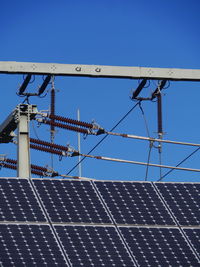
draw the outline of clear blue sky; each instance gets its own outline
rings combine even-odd
[[[0,61],[47,62],[73,64],[85,64],[131,66],[189,68],[200,69],[200,56],[199,52],[200,42],[199,25],[200,2],[196,0],[170,0],[166,1],[152,0],[104,0],[98,1],[80,0],[6,1],[2,0],[0,6],[1,37],[0,48],[1,54]],[[55,84],[58,90],[57,97],[56,114],[76,119],[79,107],[82,121],[95,121],[108,130],[112,128],[118,121],[135,103],[130,100],[130,92],[139,84],[136,80],[96,79],[86,78],[56,77]],[[198,82],[171,82],[169,88],[164,91],[163,102],[163,118],[164,138],[174,140],[200,143],[199,134],[199,110],[200,88]],[[82,165],[82,175],[99,179],[128,180],[144,180],[146,168],[141,166],[105,162],[93,159],[85,159]],[[118,137],[109,137],[91,154],[147,162],[149,144],[143,141],[129,140]],[[23,80],[22,75],[4,75],[0,74],[1,104],[0,120],[3,121],[6,117],[22,99],[17,96],[16,92]],[[127,133],[146,136],[145,122],[138,107],[116,128],[115,132]],[[180,147],[172,145],[163,145],[162,159],[163,164],[176,165],[196,148],[190,147]],[[142,104],[146,116],[151,136],[157,137],[157,124],[156,103],[146,102]],[[174,171],[163,180],[166,181],[199,181],[200,173]],[[55,142],[59,144],[68,144],[77,149],[77,133],[59,130],[56,134]],[[78,158],[64,158],[60,162],[55,155],[54,160],[54,169],[66,174],[76,163]],[[51,164],[50,155],[41,152],[31,151],[32,163],[43,166]],[[81,137],[81,151],[86,154],[103,136],[88,136],[85,140]],[[16,158],[16,147],[12,144],[2,144],[0,153],[6,153],[9,158]],[[31,103],[38,105],[39,110],[49,109],[49,94],[45,99],[32,98]],[[197,152],[192,158],[184,163],[183,167],[199,168],[200,152]],[[37,134],[41,139],[50,140],[48,126],[35,127]],[[159,169],[150,168],[148,180],[159,180]],[[42,77],[36,77],[35,82],[29,86],[29,91],[35,91],[42,82]],[[151,155],[151,163],[158,163],[158,150],[154,148]],[[15,172],[2,168],[0,176],[16,176]],[[148,95],[156,88],[156,81],[150,83],[144,94]],[[36,137],[32,127],[31,136]],[[76,169],[71,175],[77,175]]]

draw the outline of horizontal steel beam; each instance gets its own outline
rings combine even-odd
[[[41,75],[45,75],[50,74],[60,76],[79,76],[94,77],[115,78],[138,79],[144,79],[142,78],[151,79],[163,79],[172,80],[195,81],[200,81],[200,69],[186,69],[166,68],[136,67],[116,66],[90,65],[68,64],[40,63],[0,61],[0,73],[19,74],[28,74],[28,73]]]

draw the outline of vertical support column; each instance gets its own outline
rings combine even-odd
[[[157,96],[157,104],[158,120],[158,135],[159,139],[162,139],[163,134],[162,119],[162,96],[160,92],[159,92]]]
[[[162,95],[159,89],[159,93],[157,95],[157,105],[158,121],[158,138],[161,139],[163,138],[163,134],[162,117]],[[158,145],[159,159],[159,163],[161,166],[162,162],[161,154],[162,152],[162,144],[160,141]],[[162,169],[160,166],[160,180],[162,176]]]
[[[18,108],[18,135],[18,151],[17,170],[17,176],[21,178],[30,178],[31,173],[30,168],[30,152],[29,133],[29,105],[19,105]]]

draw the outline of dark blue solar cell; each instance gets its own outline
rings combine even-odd
[[[61,252],[48,225],[28,225],[0,224],[0,265],[5,266],[67,266],[67,265]]]
[[[176,218],[179,224],[183,226],[186,225],[186,226],[191,225],[191,226],[200,225],[200,183],[155,183],[161,194]]]
[[[46,220],[35,196],[27,179],[16,179],[18,178],[10,179],[2,178],[0,181],[0,221],[38,221],[42,222],[46,221]]]
[[[125,247],[116,230],[114,227],[92,226],[55,226],[57,232],[59,236],[67,254],[73,266],[109,266],[107,267],[116,266],[121,266],[119,267],[128,266],[135,266],[134,263]]]
[[[194,229],[194,228],[192,229],[184,229],[184,231],[189,239],[191,243],[191,244],[194,248],[199,256],[200,254],[200,228],[198,229]]]
[[[140,267],[141,266],[153,266],[151,267],[160,266],[200,266],[200,264],[197,259],[195,255],[186,241],[179,230],[174,228],[158,228],[136,227],[119,227],[134,256]]]
[[[106,211],[94,190],[92,186],[89,181],[53,180],[41,180],[34,180],[34,183],[48,213],[50,217],[52,222],[59,222],[98,223],[112,223]]]
[[[159,198],[157,194],[151,184],[146,182],[139,183],[135,182],[94,182],[97,187],[111,213],[114,218],[115,222],[119,224],[140,224],[147,225],[173,225],[175,224],[167,210]]]

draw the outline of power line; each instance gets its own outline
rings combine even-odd
[[[180,162],[175,166],[177,167],[179,166],[188,159],[193,155],[199,150],[200,150],[200,147],[199,147],[196,149],[185,158]],[[173,168],[165,174],[159,179],[157,180],[160,181],[170,173],[177,168]]]
[[[139,106],[144,120],[146,131],[149,138],[150,138],[150,133],[147,121],[144,110],[141,104],[141,100],[139,103]]]
[[[68,175],[83,161],[86,157],[88,155],[92,152],[106,139],[109,134],[107,132],[106,134],[92,149],[84,156],[83,157],[70,171],[68,171],[67,175]],[[123,117],[111,128],[109,132],[111,132],[126,118],[140,103],[140,101],[138,101]]]
[[[200,143],[195,143],[183,142],[170,140],[155,138],[151,137],[147,137],[134,135],[122,133],[111,132],[107,132],[107,131],[105,132],[109,135],[119,136],[125,138],[136,139],[140,140],[149,141],[153,143],[155,142],[171,144],[183,145],[190,146],[200,147]]]
[[[151,154],[152,149],[153,145],[153,143],[154,142],[150,141],[149,146],[148,156],[147,160],[147,164],[145,176],[145,181],[147,181],[148,176],[149,166]],[[144,121],[146,130],[148,137],[149,139],[150,137],[150,133],[147,121],[143,107],[142,106],[140,101],[139,105]]]
[[[147,181],[149,168],[151,153],[153,145],[151,142],[149,145],[149,149],[147,163],[146,172],[145,177],[145,181]]]
[[[100,160],[110,161],[124,163],[134,164],[146,166],[148,165],[154,167],[164,168],[171,169],[182,170],[187,171],[200,172],[200,169],[187,168],[183,167],[173,166],[163,165],[151,163],[140,162],[136,161],[120,159],[116,158],[113,158],[101,156],[88,155],[84,154],[79,154],[85,157],[87,157]]]

